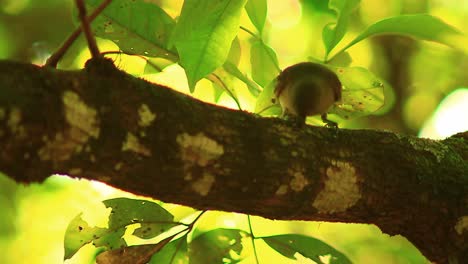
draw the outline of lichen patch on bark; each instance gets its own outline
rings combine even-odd
[[[358,181],[358,176],[355,169],[351,163],[342,161],[333,161],[331,165],[326,170],[324,185],[324,187],[316,197],[312,204],[320,213],[328,213],[343,212],[357,203],[361,197],[361,194]]]
[[[120,171],[121,167],[122,169],[123,163],[121,162],[119,162],[114,165],[114,170],[116,171]]]
[[[43,147],[39,148],[38,155],[41,160],[46,161],[51,160],[57,162],[68,160],[74,153],[80,153],[82,149],[82,142],[76,140],[70,139],[72,136],[71,129],[67,129],[64,133],[59,132],[52,138],[45,136],[41,139],[44,143]]]
[[[127,136],[125,141],[122,145],[122,151],[131,151],[135,153],[139,154],[143,156],[147,156],[147,157],[151,156],[151,152],[147,147],[140,143],[138,138],[134,135],[128,131]]]
[[[289,189],[288,185],[284,184],[283,184],[279,186],[275,193],[275,195],[280,195],[278,196],[285,195],[288,191],[288,187]]]
[[[139,107],[138,112],[139,117],[138,124],[141,127],[147,127],[151,125],[154,121],[156,118],[156,114],[152,112],[148,106],[149,105],[143,104]]]
[[[38,155],[41,160],[50,160],[57,162],[67,160],[75,153],[81,153],[84,149],[89,148],[88,142],[91,137],[97,139],[99,136],[100,127],[100,122],[97,116],[97,111],[93,108],[86,105],[76,93],[68,90],[63,93],[62,99],[64,106],[64,114],[69,127],[62,131],[57,132],[53,137],[45,136],[41,139],[45,144],[38,150]]]
[[[463,216],[459,218],[455,226],[455,230],[457,233],[457,234],[461,235],[465,232],[468,232],[468,216]]]
[[[204,167],[213,161],[219,158],[224,152],[223,146],[219,144],[214,140],[206,136],[202,133],[199,133],[193,136],[186,133],[182,133],[177,136],[176,140],[180,147],[182,158],[185,162],[196,164],[202,167]]]
[[[298,192],[302,191],[306,186],[310,184],[308,180],[305,176],[305,170],[301,165],[297,164],[293,164],[288,170],[288,174],[292,176],[292,178],[289,184],[290,187],[293,191]]]
[[[224,147],[214,140],[201,133],[199,133],[193,136],[187,133],[177,134],[176,141],[179,146],[181,158],[184,163],[183,167],[185,172],[184,180],[190,181],[191,187],[195,192],[202,196],[207,196],[215,181],[215,175],[211,172],[216,166],[216,160],[224,154]],[[196,175],[192,174],[192,169],[201,167],[203,171],[201,175]]]
[[[10,131],[15,137],[24,138],[26,135],[25,129],[23,125],[21,125],[22,115],[21,111],[20,109],[16,107],[12,107],[9,112],[7,123],[7,126]]]
[[[97,111],[93,108],[89,106],[83,101],[81,99],[78,94],[72,91],[65,91],[62,98],[65,108],[65,116],[67,121],[70,126],[78,128],[86,133],[88,137],[90,136],[97,139],[99,136],[100,129],[99,124],[99,120],[97,116]]]
[[[83,170],[80,168],[71,168],[68,173],[71,175],[79,175],[83,173]]]
[[[211,188],[215,181],[215,177],[213,175],[206,173],[204,173],[203,176],[192,182],[191,185],[192,189],[197,193],[202,196],[204,196],[208,195],[208,194],[211,189]]]

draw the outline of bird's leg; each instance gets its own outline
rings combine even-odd
[[[332,121],[327,118],[327,113],[323,113],[321,116],[322,121],[324,122],[326,127],[337,129],[338,129],[338,124],[336,122]]]
[[[305,124],[306,117],[305,116],[301,116],[290,113],[287,109],[284,109],[282,114],[281,117],[282,118],[288,122],[298,127],[303,127]]]

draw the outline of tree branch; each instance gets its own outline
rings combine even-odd
[[[441,141],[422,139],[382,131],[335,129],[308,126],[300,128],[276,118],[262,118],[246,112],[232,110],[204,103],[163,86],[152,84],[117,70],[108,59],[89,60],[84,70],[69,72],[0,60],[0,170],[16,180],[23,183],[40,182],[53,173],[58,173],[100,181],[124,190],[168,202],[186,205],[201,209],[213,209],[259,215],[272,219],[311,220],[368,223],[375,224],[390,235],[400,234],[408,238],[432,261],[440,263],[468,258],[468,132],[462,133]]]

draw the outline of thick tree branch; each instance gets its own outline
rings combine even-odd
[[[134,193],[146,195],[168,202],[182,204],[201,209],[213,209],[253,214],[275,219],[294,219],[370,223],[375,224],[388,234],[402,234],[417,246],[430,260],[440,263],[468,258],[468,132],[439,141],[410,137],[382,131],[335,129],[308,126],[300,128],[276,118],[262,118],[246,112],[232,110],[204,103],[162,86],[151,84],[117,70],[109,60],[91,60],[83,71],[68,72],[5,61],[0,63],[0,170],[19,182],[40,182],[54,172],[100,181]]]

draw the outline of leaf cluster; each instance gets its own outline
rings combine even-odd
[[[173,18],[161,7],[149,1],[141,0],[114,0],[92,24],[96,36],[114,41],[124,53],[149,57],[147,69],[152,68],[158,71],[173,63],[177,63],[184,68],[191,93],[193,92],[198,81],[205,77],[211,81],[216,90],[216,99],[226,92],[235,102],[240,110],[242,106],[238,97],[239,83],[243,83],[253,97],[257,98],[255,112],[262,115],[278,115],[281,111],[273,95],[274,82],[281,70],[276,50],[267,44],[268,24],[267,18],[268,6],[266,0],[241,0],[233,1],[185,0],[179,17]],[[309,57],[309,60],[327,65],[336,72],[343,85],[343,100],[330,109],[330,113],[344,119],[372,114],[384,104],[384,86],[385,82],[364,68],[350,67],[351,59],[347,51],[352,46],[367,38],[377,35],[386,34],[405,35],[423,40],[433,41],[456,47],[463,36],[460,32],[437,18],[427,14],[402,15],[388,18],[372,24],[339,50],[334,52],[348,31],[348,27],[353,13],[360,4],[360,0],[329,0],[327,9],[336,16],[334,20],[322,28],[322,41],[325,48],[323,59]],[[250,47],[250,70],[244,70],[239,64],[241,53],[246,47]],[[241,25],[241,15],[245,10],[256,32]],[[241,30],[251,35],[251,41],[247,43],[239,43],[238,35]],[[101,0],[85,0],[90,7],[97,7]],[[162,58],[166,60],[160,64],[153,58]]]
[[[260,237],[256,237],[251,233],[239,229],[217,228],[207,231],[196,229],[195,225],[200,219],[204,212],[199,213],[189,224],[174,221],[174,216],[160,205],[151,201],[125,198],[117,198],[103,201],[104,205],[111,209],[107,227],[92,227],[82,218],[82,214],[77,215],[69,224],[65,236],[64,244],[65,250],[65,259],[70,259],[83,247],[91,243],[97,250],[96,263],[103,263],[237,263],[252,256],[248,249],[249,239],[254,243],[262,239],[271,249],[292,260],[309,259],[322,264],[325,258],[331,263],[352,263],[346,256],[323,241],[304,235],[288,234]],[[128,245],[125,239],[129,234],[141,239],[139,244]],[[254,251],[257,260],[256,251]]]

